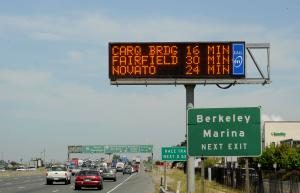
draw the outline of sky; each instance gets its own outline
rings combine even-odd
[[[183,1],[165,0],[140,1],[134,0],[121,1],[89,0],[53,0],[49,1],[35,0],[16,0],[12,1],[0,0],[0,150],[2,159],[20,161],[42,156],[45,149],[46,160],[67,160],[67,145],[117,145],[154,144],[155,157],[159,159],[159,151],[162,146],[176,145],[185,139],[186,124],[185,89],[182,85],[112,86],[108,77],[108,42],[160,42],[171,41],[175,42],[196,41],[244,41],[248,43],[270,43],[270,75],[272,83],[265,85],[236,85],[226,90],[220,89],[214,85],[197,85],[195,89],[195,107],[200,108],[261,106],[262,120],[291,121],[299,121],[300,109],[300,78],[299,74],[300,44],[300,2],[296,0],[247,0],[209,1],[197,0]],[[266,67],[265,53],[256,53],[262,66]],[[247,61],[246,69],[254,68],[251,61]]]

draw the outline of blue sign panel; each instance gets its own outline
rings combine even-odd
[[[233,70],[232,74],[235,75],[239,75],[244,76],[245,74],[245,44],[243,43],[234,43],[233,45],[232,43],[232,47],[233,53],[232,51],[233,57],[233,66],[232,70]]]

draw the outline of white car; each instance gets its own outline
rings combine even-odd
[[[116,165],[116,168],[117,172],[123,172],[123,170],[125,166],[126,165],[122,162],[118,162]]]
[[[21,166],[17,167],[16,171],[27,171],[27,168],[24,166]]]
[[[70,184],[71,182],[71,172],[63,165],[53,165],[48,171],[46,175],[46,181],[47,185],[53,184],[53,182],[64,182],[66,184]]]

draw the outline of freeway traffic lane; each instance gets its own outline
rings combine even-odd
[[[64,183],[55,183],[52,185],[46,185],[46,179],[44,175],[37,176],[28,176],[18,177],[0,178],[0,193],[54,193],[58,192],[63,193],[68,193],[81,192],[74,189],[74,178],[73,176],[71,185],[64,185]],[[138,192],[145,193],[153,193],[154,187],[151,187],[152,183],[151,177],[149,177],[144,171],[130,175],[124,175],[121,173],[117,173],[117,182],[106,180],[108,181],[104,181],[104,189],[99,192],[108,193],[121,193],[119,192],[126,193]],[[89,189],[89,191],[96,191],[100,191],[96,189]]]
[[[149,193],[153,193],[154,191],[154,184],[153,184],[151,176],[147,173],[143,171],[142,171],[138,173],[134,175],[133,175],[128,179],[130,180],[125,180],[121,186],[111,191],[107,192],[108,193]]]

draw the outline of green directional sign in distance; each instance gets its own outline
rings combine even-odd
[[[140,145],[139,148],[139,152],[142,153],[152,153],[153,151],[153,145]]]
[[[85,145],[83,146],[68,146],[68,153],[104,153],[108,154],[117,153],[152,153],[153,151],[153,145]]]
[[[86,146],[82,146],[82,152],[85,153],[104,153],[104,146],[102,145],[88,145]]]
[[[82,146],[80,145],[75,145],[77,146],[72,145],[70,146],[68,146],[68,153],[82,153]]]
[[[259,156],[261,153],[261,126],[260,107],[247,107],[245,108],[214,108],[192,109],[188,110],[188,129],[187,133],[188,137],[187,141],[188,145],[188,154],[191,156],[202,156],[206,157],[211,156]]]
[[[186,161],[187,159],[186,154],[187,156],[186,147],[162,147],[161,152],[161,156],[163,161]]]

